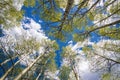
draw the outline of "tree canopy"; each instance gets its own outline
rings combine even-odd
[[[0,71],[0,80],[6,80],[4,79],[13,80],[80,80],[84,80],[81,75],[82,71],[81,70],[82,61],[86,61],[89,65],[89,70],[92,72],[99,72],[100,78],[98,79],[105,80],[119,80],[120,78],[120,39],[120,0],[17,0],[19,1],[13,0],[1,0],[0,3]],[[33,24],[28,21],[25,22],[26,14],[29,13],[29,7],[32,11],[31,12],[32,18],[36,16],[40,20],[39,24]],[[57,51],[61,50],[59,56],[62,58],[60,67],[57,66],[56,57],[58,55]],[[57,41],[65,43],[74,42],[64,46]],[[9,32],[14,29],[19,29],[22,31],[20,32],[15,31]],[[44,38],[42,32],[39,25],[41,25],[41,29],[45,32],[44,36],[48,36]],[[46,30],[43,30],[45,26]],[[1,36],[3,34],[5,36]],[[44,25],[41,24],[44,23]]]

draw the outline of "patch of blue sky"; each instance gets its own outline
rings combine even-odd
[[[109,12],[107,12],[107,7],[105,6],[97,6],[95,12],[99,14],[101,13],[102,14],[108,14],[109,16]]]
[[[117,25],[116,23],[116,28],[120,28],[120,23],[118,23]]]
[[[58,27],[60,23],[61,22],[47,22],[49,21],[46,22],[44,21],[40,23],[42,27],[42,29],[46,31],[50,31],[50,28],[54,30],[58,29]]]
[[[95,43],[100,42],[98,41],[105,39],[103,40],[107,40],[112,39],[110,37],[106,36],[102,36],[98,34],[98,31],[90,33],[90,41]]]
[[[78,5],[75,6],[71,9],[69,14],[71,14],[71,15],[75,13],[78,9]],[[78,12],[79,15],[82,15],[89,9],[85,8],[81,8]]]
[[[87,16],[86,20],[87,18],[87,23],[88,27],[92,27],[92,25],[94,25],[93,21],[91,21]]]
[[[101,40],[101,36],[94,32],[90,33],[90,40],[91,42],[95,42],[95,43],[100,41]]]
[[[1,65],[0,70],[0,77],[2,77],[4,75],[5,71],[5,70]]]
[[[63,41],[62,41],[58,39],[56,39],[56,43],[57,42],[59,46],[59,50],[56,51],[57,56],[55,58],[56,64],[57,62],[57,67],[60,68],[62,63],[62,58],[61,54],[62,52],[62,48],[68,46],[69,45],[69,41],[72,40],[72,35],[69,35],[69,37],[68,35],[64,43]],[[75,45],[77,43],[73,41],[72,44]]]
[[[6,36],[5,35],[3,31],[3,29],[0,28],[0,37]]]
[[[38,23],[42,21],[39,20],[41,20],[39,14],[40,13],[38,9],[37,11],[34,15],[34,10],[36,10],[36,5],[35,7],[31,7],[27,6],[29,7],[24,6],[23,5],[22,10],[26,11],[24,13],[24,17],[28,17],[33,19],[34,20]]]
[[[0,66],[0,77],[2,77],[6,71],[7,70],[11,67],[14,65],[12,64],[14,64],[19,60],[17,56],[15,59],[12,59],[6,63]],[[3,56],[2,57],[3,59]],[[5,56],[5,58],[6,58],[6,57]],[[9,58],[10,58],[10,57],[9,56]],[[2,62],[3,62],[3,61],[2,60]]]
[[[70,10],[70,14],[72,14],[77,10],[78,6],[76,5]]]
[[[4,54],[2,53],[4,53],[2,49],[0,47],[0,63],[2,63],[5,59],[6,61],[7,56]]]
[[[5,35],[5,31],[4,33],[3,27],[4,26],[0,25],[0,37],[6,36]]]

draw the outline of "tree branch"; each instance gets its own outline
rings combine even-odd
[[[66,19],[67,18],[71,8],[72,8],[72,6],[74,2],[74,0],[68,0],[67,5],[67,6],[63,15],[62,21],[60,27],[59,25],[59,29],[58,34],[62,29],[63,25]]]

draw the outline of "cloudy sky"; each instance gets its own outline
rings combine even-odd
[[[14,0],[14,4],[13,4],[17,10],[21,10],[22,9],[26,11],[24,15],[24,19],[21,21],[21,25],[19,27],[17,26],[8,30],[4,31],[7,33],[5,34],[9,34],[15,37],[15,38],[19,38],[20,35],[24,35],[24,33],[26,37],[27,37],[31,36],[37,38],[38,41],[39,39],[39,41],[43,39],[50,39],[49,36],[46,36],[44,26],[43,27],[44,23],[37,15],[32,16],[32,11],[34,8],[29,7],[27,8],[23,6],[23,1],[25,0]],[[84,56],[84,54],[80,48],[81,48],[85,45],[95,45],[100,46],[104,45],[105,42],[114,42],[114,41],[108,40],[100,40],[103,39],[99,36],[95,34],[93,34],[92,37],[93,38],[87,39],[82,43],[80,42],[76,43],[73,41],[72,40],[70,41],[63,42],[59,40],[56,40],[59,45],[60,45],[60,49],[57,51],[56,52],[57,56],[56,57],[56,61],[58,64],[58,66],[62,66],[60,65],[62,64],[60,55],[61,49],[64,46],[71,46],[73,51],[77,52],[78,53],[84,57],[79,56],[76,57],[80,57],[80,60],[78,62],[78,66],[77,64],[78,69],[78,73],[79,73],[83,80],[98,80],[100,76],[100,73],[98,72],[91,72],[89,66],[89,62]],[[23,58],[24,60],[24,57],[26,57],[24,61],[23,59],[21,62],[22,64],[26,65],[26,60],[28,64],[29,62],[27,61],[34,61],[31,58],[24,55]],[[100,25],[100,26],[105,24],[106,23],[111,22],[115,20],[118,20],[118,18],[113,20],[113,18],[111,17],[102,24],[98,24],[96,25]],[[98,6],[103,5],[103,1],[105,0],[101,0],[101,1],[98,5]],[[75,4],[78,4],[78,1],[80,0],[75,0]],[[92,5],[94,3],[92,2],[88,4]],[[103,50],[99,50],[98,48],[98,52],[100,52]],[[120,45],[120,41],[116,41],[115,42],[118,42]],[[98,21],[93,22],[95,23]],[[96,0],[92,0],[94,1]],[[108,53],[107,51],[106,53]],[[42,50],[41,51],[42,53]],[[109,56],[110,58],[110,55]],[[114,60],[114,57],[113,58]]]

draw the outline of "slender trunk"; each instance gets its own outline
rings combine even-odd
[[[36,78],[35,80],[39,80],[39,78],[41,75],[44,69],[42,69],[46,66],[47,62],[48,61],[46,61],[41,70],[40,71],[40,72]]]
[[[44,56],[44,54],[42,54],[42,55],[37,57],[33,62],[34,63],[32,63],[25,69],[13,80],[19,80],[25,73],[29,71],[40,58]]]
[[[1,63],[0,62],[0,66],[1,66],[6,63],[12,59],[14,59],[19,56],[17,55],[15,56],[14,56],[6,60]]]
[[[1,42],[1,47],[4,53],[6,53],[9,58],[10,58],[12,65],[14,65],[14,63],[12,59],[12,57],[8,51],[7,51],[5,47]]]
[[[79,80],[79,78],[75,70],[74,64],[72,68],[72,69],[75,76],[76,80]]]
[[[65,7],[65,12],[64,12],[61,24],[59,27],[59,31],[58,31],[59,33],[62,29],[64,23],[69,14],[70,10],[71,9],[74,2],[74,0],[68,0],[66,8]]]
[[[107,19],[115,14],[120,11],[120,9],[117,10],[108,16],[100,20],[91,26],[97,25],[96,24],[101,22]]]
[[[75,70],[75,66],[71,63],[74,63],[72,61],[74,60],[70,59],[71,67],[73,71],[74,75],[76,79],[76,80],[80,80],[79,79],[77,72]]]
[[[88,10],[84,13],[80,19],[82,19],[85,15],[87,13],[95,6],[97,5],[97,3],[101,0],[97,0]]]
[[[102,26],[95,28],[89,31],[83,32],[85,33],[80,33],[80,35],[86,35],[84,34],[89,35],[90,33],[103,28],[109,27],[118,23],[120,23],[120,20],[118,20],[111,23],[107,24],[106,24]]]
[[[9,73],[14,67],[16,65],[20,62],[20,60],[18,61],[13,65],[12,66],[12,67],[8,69],[8,70],[2,77],[1,79],[0,77],[0,80],[5,80],[6,77]]]
[[[120,64],[120,61],[117,61],[107,57],[96,53],[95,51],[94,54],[103,58],[107,60],[113,61],[114,62]]]
[[[110,27],[112,25],[116,25],[114,24],[120,23],[120,20],[118,20],[111,23],[107,24],[106,24],[102,26],[95,28],[92,30],[87,33],[90,33],[94,31],[107,27]]]

